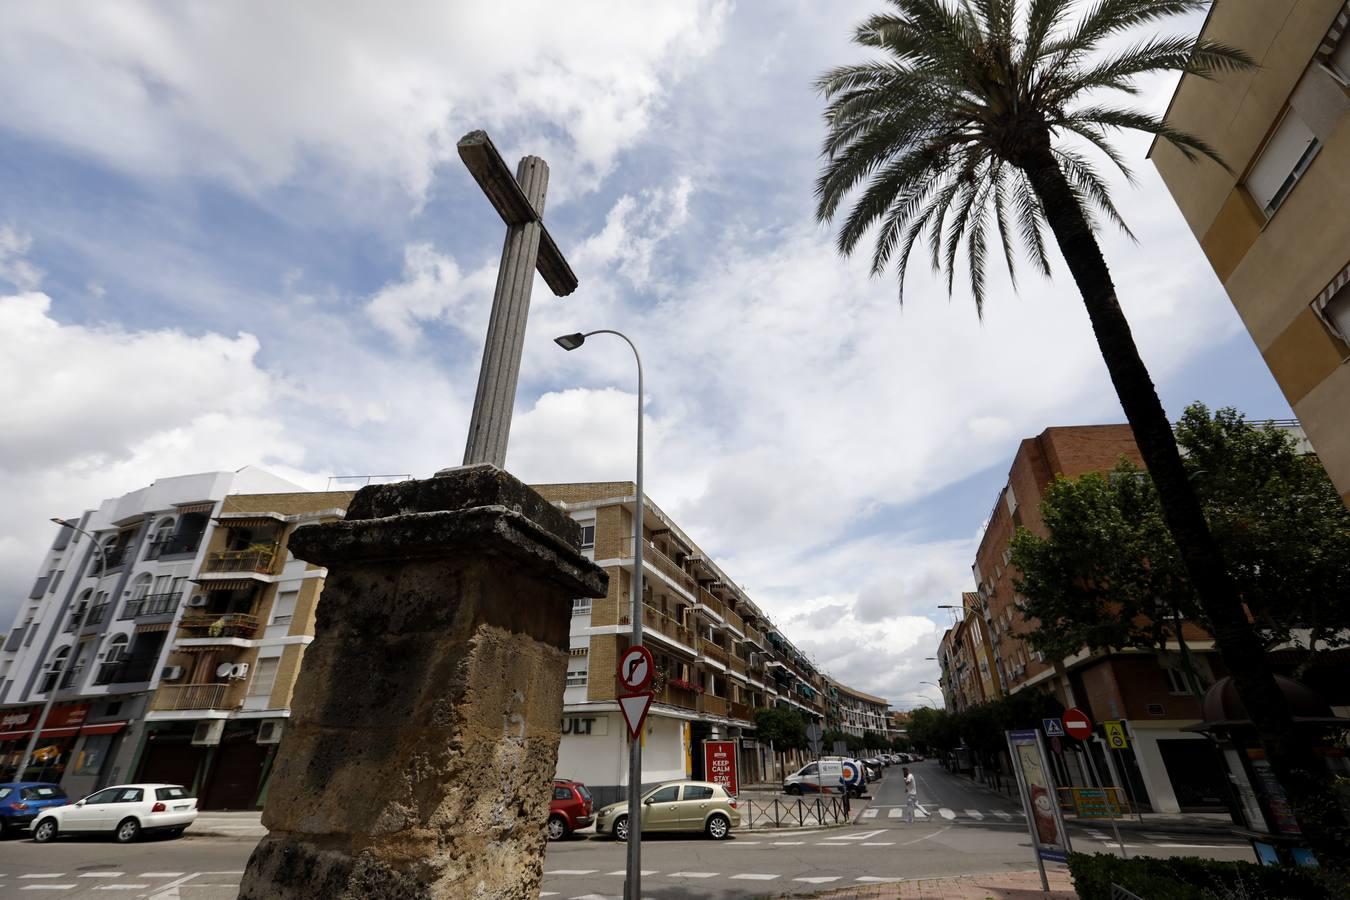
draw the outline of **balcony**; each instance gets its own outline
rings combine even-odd
[[[644,561],[673,582],[690,596],[696,596],[698,589],[697,584],[692,575],[648,542],[643,549]],[[634,538],[624,538],[621,545],[624,558],[634,558],[635,554]]]
[[[151,709],[159,711],[173,711],[233,708],[226,705],[225,696],[230,685],[223,683],[202,683],[204,684],[161,685],[156,692]]]
[[[124,608],[121,618],[126,619],[171,613],[176,609],[181,593],[177,592],[170,592],[148,595],[128,601]]]
[[[83,665],[77,664],[66,671],[60,682],[60,688],[63,690],[70,688],[72,684],[78,683],[80,677],[84,667]]]
[[[700,711],[706,714],[727,717],[729,710],[728,701],[724,698],[704,693],[700,699]]]
[[[742,617],[727,607],[724,613],[724,618],[728,626],[741,634],[745,633],[745,625]]]
[[[91,608],[82,626],[90,626],[100,624],[107,619],[111,603],[102,603]]]
[[[231,613],[221,614],[199,613],[183,617],[179,625],[184,637],[193,638],[236,638],[251,639],[257,634],[260,622],[255,616],[243,614]]]
[[[697,596],[697,602],[715,614],[721,619],[725,619],[727,612],[726,605],[705,589],[699,588]]]
[[[643,624],[644,630],[650,630],[666,636],[690,648],[694,646],[695,640],[693,631],[670,616],[644,604],[643,611]],[[629,616],[620,616],[620,624],[630,624]]]
[[[668,683],[664,689],[653,698],[655,702],[691,710],[697,710],[698,696],[697,691]]]
[[[129,542],[111,550],[107,550],[98,555],[90,574],[96,575],[110,571],[129,561],[132,553],[133,544]]]
[[[751,707],[746,704],[733,701],[730,704],[730,718],[746,721],[753,721],[753,712]]]
[[[761,648],[765,647],[766,641],[764,634],[759,630],[752,626],[746,626],[743,630],[747,640],[753,644]]]
[[[277,554],[276,549],[245,549],[247,550],[224,551],[215,552],[208,555],[203,567],[203,573],[232,573],[271,574]]]
[[[731,670],[743,676],[747,675],[748,669],[748,665],[746,661],[733,653],[728,655],[728,665]]]
[[[701,641],[698,648],[701,655],[720,663],[724,666],[728,666],[728,658],[727,651],[719,645],[710,641]]]

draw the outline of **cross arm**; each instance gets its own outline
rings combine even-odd
[[[509,227],[536,221],[540,227],[540,242],[536,265],[537,269],[556,296],[566,296],[576,289],[578,280],[536,210],[522,191],[515,177],[485,131],[477,130],[465,135],[457,144],[460,157],[503,220]]]

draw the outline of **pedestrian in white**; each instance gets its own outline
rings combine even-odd
[[[913,824],[917,805],[917,789],[915,779],[907,767],[902,769],[905,793],[906,797],[905,822],[909,824]]]

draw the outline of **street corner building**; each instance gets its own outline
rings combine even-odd
[[[59,782],[74,797],[106,785],[136,779],[184,784],[196,794],[203,809],[252,809],[262,806],[270,764],[286,720],[291,689],[309,641],[324,571],[289,556],[285,541],[297,525],[342,517],[350,492],[314,493],[255,468],[163,478],[140,490],[107,500],[75,521],[80,531],[60,527],[0,655],[0,777]],[[26,772],[15,771],[46,700],[54,701]],[[99,553],[81,531],[99,543]]]
[[[1217,151],[1232,171],[1207,163],[1192,163],[1167,142],[1156,142],[1150,156],[1344,500],[1350,505],[1350,276],[1350,44],[1346,34],[1350,8],[1348,0],[1227,0],[1213,5],[1202,36],[1246,50],[1259,66],[1249,71],[1219,73],[1211,80],[1194,75],[1183,76],[1166,114],[1171,125],[1202,138]]]

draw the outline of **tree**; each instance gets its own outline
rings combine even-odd
[[[1341,813],[1319,811],[1324,782],[1310,744],[1296,729],[1260,643],[1236,597],[1238,593],[1187,476],[1166,414],[1139,353],[1097,240],[1099,216],[1128,232],[1094,163],[1068,139],[1090,144],[1129,177],[1124,160],[1108,140],[1108,132],[1129,129],[1151,133],[1175,145],[1186,157],[1220,159],[1205,142],[1152,115],[1102,101],[1103,92],[1135,92],[1135,77],[1169,70],[1208,77],[1254,65],[1246,53],[1207,39],[1150,36],[1114,52],[1101,53],[1102,43],[1162,18],[1205,8],[1209,0],[1099,0],[1075,17],[1081,5],[1070,0],[889,0],[894,10],[870,17],[855,32],[855,42],[880,54],[869,62],[832,69],[817,82],[827,101],[823,170],[817,181],[818,219],[831,222],[848,196],[857,195],[837,234],[838,251],[847,256],[875,229],[872,272],[880,275],[894,260],[901,288],[913,246],[926,235],[932,266],[945,274],[951,292],[958,254],[965,257],[977,311],[983,308],[989,242],[997,240],[1015,285],[1014,245],[1023,245],[1037,271],[1050,274],[1045,229],[1053,235],[1081,296],[1114,388],[1156,487],[1163,516],[1225,662],[1310,843],[1325,865],[1350,865],[1350,852],[1334,832]]]
[[[870,730],[866,730],[863,736],[864,749],[872,752],[876,752],[885,748],[888,744],[888,740],[884,735]]]
[[[1296,629],[1306,630],[1308,657],[1350,643],[1350,515],[1316,456],[1300,454],[1293,436],[1280,429],[1252,426],[1234,409],[1221,409],[1212,416],[1202,403],[1187,408],[1176,428],[1178,443],[1187,451],[1184,464],[1257,631],[1267,647],[1297,641]],[[1123,460],[1109,473],[1058,480],[1046,494],[1041,507],[1049,536],[1043,539],[1021,528],[1014,538],[1012,561],[1022,575],[1016,587],[1028,600],[1022,612],[1039,626],[1023,637],[1050,658],[1063,658],[1085,646],[1095,650],[1128,647],[1162,649],[1179,635],[1178,623],[1186,619],[1210,627],[1171,535],[1164,526],[1157,494],[1148,473]]]
[[[807,749],[806,724],[800,713],[792,709],[770,708],[756,709],[754,715],[758,740],[762,742],[772,742],[776,751],[801,750]]]

